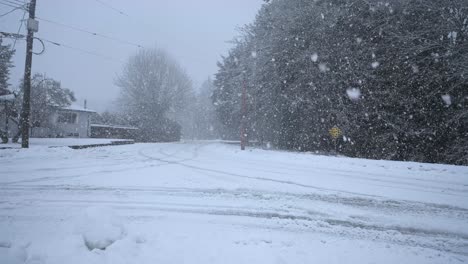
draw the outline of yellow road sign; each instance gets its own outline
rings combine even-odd
[[[336,139],[342,135],[342,133],[341,129],[336,126],[335,126],[330,129],[329,128],[329,133],[332,138],[336,140]]]

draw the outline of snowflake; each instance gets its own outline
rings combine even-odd
[[[452,104],[451,97],[450,95],[446,94],[441,96],[443,101],[444,101],[447,107],[451,105]]]
[[[329,71],[329,70],[328,66],[324,63],[320,63],[318,66],[320,71],[323,72]]]
[[[361,92],[360,89],[356,88],[348,88],[346,91],[347,94],[350,99],[351,100],[355,101],[359,100],[361,96]]]
[[[318,55],[319,54],[315,53],[311,55],[311,59],[313,62],[317,62],[318,60]]]

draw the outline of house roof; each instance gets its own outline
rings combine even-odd
[[[133,130],[138,130],[138,128],[134,127],[125,126],[115,125],[96,124],[92,124],[89,126],[93,127],[110,128],[120,129]]]
[[[82,106],[76,104],[72,104],[69,106],[60,108],[60,109],[65,110],[72,111],[83,112],[96,113],[96,111],[82,107]]]

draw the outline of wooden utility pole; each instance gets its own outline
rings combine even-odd
[[[246,87],[245,76],[243,81],[242,96],[242,108],[241,127],[240,136],[241,150],[245,150],[246,140]]]
[[[27,39],[26,56],[24,77],[23,86],[23,100],[21,116],[20,120],[21,124],[22,142],[22,148],[29,148],[29,139],[30,117],[30,109],[31,81],[31,72],[32,64],[33,46],[34,32],[37,32],[37,22],[34,20],[35,18],[36,0],[31,0],[29,6],[29,18],[27,24],[28,33],[27,34]]]

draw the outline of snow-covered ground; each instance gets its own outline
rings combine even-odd
[[[95,138],[30,138],[30,148],[43,147],[49,147],[72,146],[91,145],[96,144],[109,144],[115,141],[129,141],[124,139],[117,139]],[[0,149],[5,148],[21,148],[21,139],[19,143],[14,143],[10,141],[8,144],[0,144]]]
[[[0,263],[283,263],[468,263],[468,167],[342,158],[263,150],[239,151],[237,146],[208,142],[190,143],[140,144],[77,150],[36,146],[30,150],[12,149],[0,150]]]

